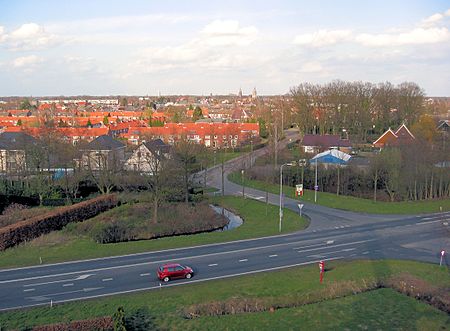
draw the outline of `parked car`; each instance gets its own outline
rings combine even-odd
[[[190,279],[193,275],[194,273],[192,268],[187,266],[184,266],[180,264],[166,264],[159,267],[157,273],[158,278],[163,281],[167,282],[172,279],[183,278],[185,278]]]

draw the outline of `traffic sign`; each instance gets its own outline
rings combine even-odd
[[[319,190],[319,186],[317,185],[315,185],[314,188],[315,191],[318,191]]]
[[[440,254],[441,252],[440,259],[440,266],[442,266],[443,260],[444,254],[445,256],[445,250],[441,250]]]

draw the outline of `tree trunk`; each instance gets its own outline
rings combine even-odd
[[[336,194],[339,195],[340,185],[340,167],[338,164],[337,169],[337,189]]]
[[[374,182],[374,188],[373,199],[375,203],[377,200],[377,193],[378,177],[378,170],[375,171]]]
[[[153,203],[154,207],[153,205],[154,208],[153,213],[153,222],[156,223],[158,222],[158,198],[156,192],[155,194]]]

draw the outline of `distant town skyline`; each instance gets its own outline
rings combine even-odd
[[[14,1],[0,0],[0,96],[113,95],[219,95],[238,94],[240,87],[244,95],[251,95],[255,86],[259,95],[274,95],[288,93],[290,88],[304,82],[324,84],[333,80],[380,82],[389,81],[396,84],[406,81],[413,81],[423,88],[428,96],[450,96],[450,4],[446,1],[380,1],[376,2],[342,1],[231,1],[221,2],[195,1],[78,1],[74,2],[46,1]]]

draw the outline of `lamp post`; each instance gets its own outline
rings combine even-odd
[[[283,184],[282,181],[283,177],[282,173],[283,169],[283,166],[294,166],[297,164],[294,160],[294,162],[290,162],[282,164],[280,167],[280,187],[279,206],[279,232],[281,232],[282,226],[283,211],[282,208],[282,188]]]
[[[317,162],[317,157],[315,160],[315,181],[314,192],[315,190],[314,200],[315,204],[317,201],[317,194],[318,188],[317,179],[318,175]]]
[[[244,177],[245,171],[243,168],[241,171],[242,178],[241,176],[242,184],[242,195],[245,199],[245,188]]]

